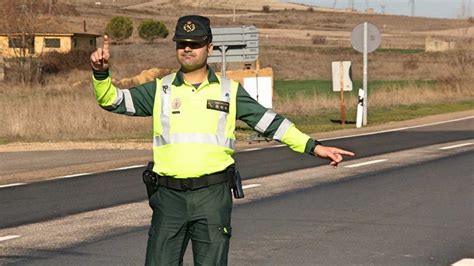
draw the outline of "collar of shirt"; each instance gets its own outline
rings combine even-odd
[[[208,74],[207,79],[209,83],[219,83],[219,80],[216,75],[213,69],[208,66],[207,69],[208,70]],[[183,73],[181,70],[179,70],[176,75],[174,81],[171,83],[175,86],[178,87],[184,84],[184,80]]]

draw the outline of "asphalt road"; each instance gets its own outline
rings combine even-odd
[[[127,203],[141,201],[146,198],[145,188],[141,180],[141,173],[143,169],[130,169],[74,178],[34,183],[27,185],[0,189],[0,212],[3,216],[0,220],[0,228],[6,228],[51,219],[81,212],[114,206]],[[355,151],[358,158],[441,143],[472,138],[474,118],[466,120],[379,134],[324,141],[324,145],[331,145]],[[245,179],[274,174],[326,164],[326,161],[307,155],[300,155],[284,147],[237,153],[235,156],[237,165]]]
[[[412,165],[365,174],[338,182],[312,187],[235,207],[233,215],[233,233],[229,265],[441,265],[448,265],[461,259],[474,256],[474,237],[472,233],[474,217],[473,170],[474,150],[447,157]],[[92,242],[61,250],[32,253],[17,265],[143,265],[147,228],[137,228],[126,228]]]

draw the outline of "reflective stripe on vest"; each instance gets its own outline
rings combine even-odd
[[[292,124],[288,119],[284,119],[284,120],[280,125],[275,133],[273,137],[273,139],[278,140],[282,140],[283,136],[286,132],[292,125]]]
[[[228,148],[234,149],[235,145],[235,140],[228,138],[223,138],[216,135],[201,133],[177,133],[166,136],[164,135],[156,136],[154,137],[154,141],[153,145],[156,147],[168,144],[189,143],[194,143],[209,144],[221,146]]]
[[[164,77],[162,81],[161,106],[161,114],[162,134],[158,136],[154,136],[153,144],[155,147],[169,144],[186,143],[193,143],[208,144],[226,147],[227,148],[234,149],[235,145],[235,140],[230,138],[225,138],[225,133],[227,122],[227,117],[228,113],[224,112],[220,112],[218,120],[217,130],[216,134],[194,133],[178,133],[170,134],[170,123],[169,112],[171,108],[171,91],[174,74],[171,74]],[[225,78],[221,78],[221,101],[230,102],[231,88],[231,80]]]
[[[115,108],[120,105],[123,100],[124,96],[123,90],[116,88],[116,95],[117,95],[115,100],[112,104],[112,107]]]
[[[267,130],[271,123],[274,119],[276,115],[276,113],[271,110],[267,110],[258,122],[254,129],[258,131],[259,133],[263,133]]]
[[[171,84],[173,80],[174,75],[170,73],[170,75],[165,76],[162,81],[161,103],[161,115],[162,131],[162,135],[165,139],[169,139],[170,123],[169,118],[169,114],[168,110],[172,107],[170,106],[171,96]],[[154,141],[154,145],[159,142]],[[160,145],[164,145],[168,143],[164,143]]]
[[[135,110],[131,94],[129,90],[122,90],[123,95],[125,102],[126,112],[125,114],[129,115],[133,115],[135,114]]]

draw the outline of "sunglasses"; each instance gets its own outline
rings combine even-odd
[[[207,45],[208,43],[207,41],[199,42],[183,41],[180,41],[176,42],[176,49],[184,49],[187,47],[191,48],[192,49],[198,49],[203,47]]]

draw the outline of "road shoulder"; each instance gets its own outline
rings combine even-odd
[[[12,143],[0,145],[0,181],[0,185],[16,183],[39,181],[62,176],[86,173],[104,172],[116,168],[138,165],[145,165],[147,161],[152,160],[151,143],[136,141],[123,142],[88,141],[86,142],[59,142],[37,143]],[[474,115],[474,110],[437,115],[403,121],[394,122],[357,129],[351,128],[335,131],[311,134],[312,137],[320,140],[344,137],[354,135],[369,134],[377,132],[453,120],[460,119]],[[275,142],[257,142],[239,141],[237,145],[237,152],[252,148],[262,148],[279,144]]]

